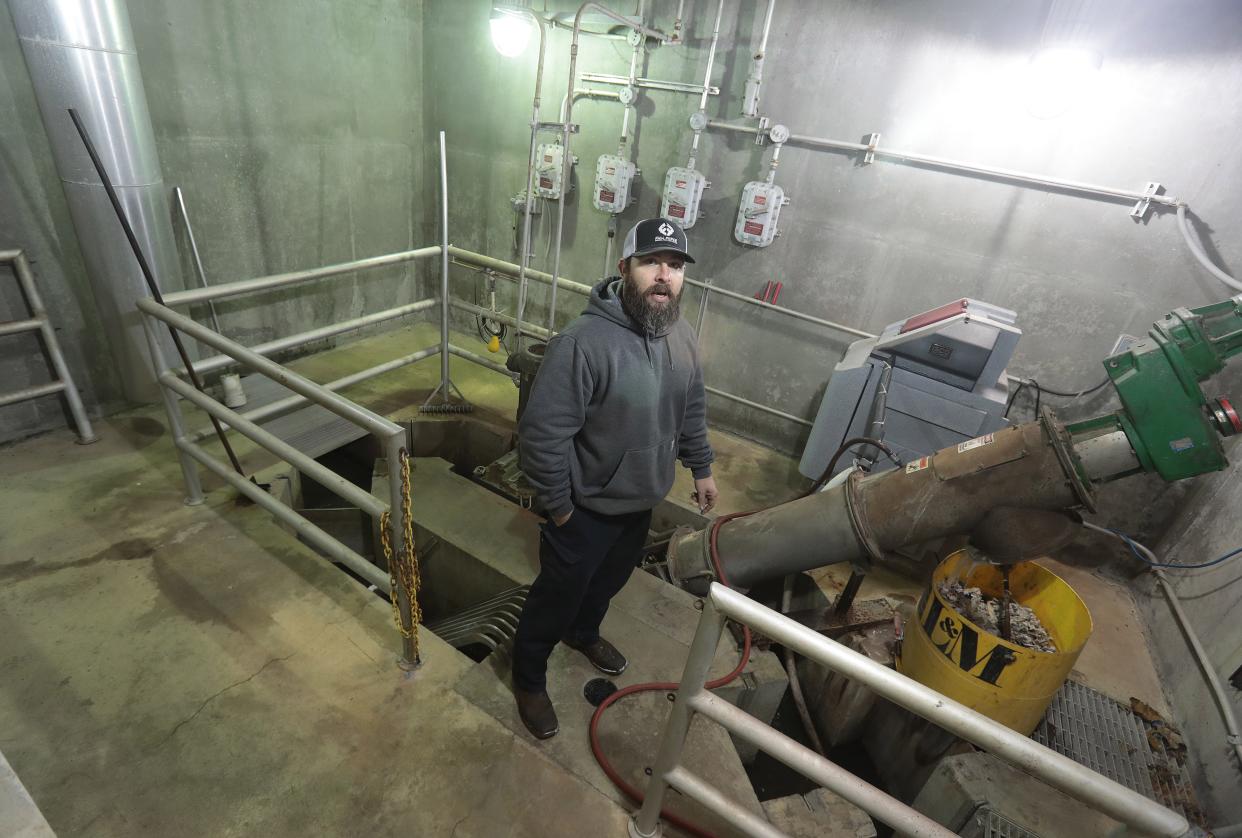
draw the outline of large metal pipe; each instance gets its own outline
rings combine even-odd
[[[163,181],[125,0],[9,0],[9,5],[94,294],[126,397],[134,401],[153,401],[160,395],[145,350],[145,335],[134,302],[148,295],[138,265],[116,220],[108,198],[66,110],[75,107],[93,136],[100,138],[99,150],[105,168],[114,179],[117,195],[162,290],[182,287],[168,198]]]
[[[1056,512],[1091,503],[1090,488],[1080,476],[1078,459],[1059,424],[1048,414],[1040,421],[1013,427],[909,463],[906,467],[863,478],[858,474],[831,489],[727,522],[718,529],[717,544],[720,562],[731,584],[746,589],[759,582],[833,563],[848,562],[867,567],[871,560],[902,546],[974,530],[996,509],[1007,508]],[[679,579],[706,580],[713,576],[708,534],[702,531],[683,536],[670,545],[670,565]]]

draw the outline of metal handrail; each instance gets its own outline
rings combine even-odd
[[[377,588],[397,598],[402,626],[411,627],[411,604],[404,585],[392,586],[388,574],[260,487],[218,461],[186,435],[178,398],[185,398],[216,419],[225,421],[262,447],[333,490],[379,521],[388,513],[390,538],[395,550],[404,550],[405,515],[402,506],[403,486],[401,462],[406,440],[405,428],[186,317],[151,299],[138,299],[155,375],[161,391],[191,504],[202,503],[203,497],[196,466],[202,465],[323,550],[330,559],[345,565]],[[155,321],[160,321],[289,388],[304,400],[318,404],[380,439],[389,465],[389,501],[388,505],[355,486],[212,397],[182,382],[168,366],[157,336]],[[403,667],[410,668],[418,664],[412,637],[403,635]]]
[[[718,583],[713,582],[692,644],[676,701],[670,715],[642,808],[631,823],[631,835],[647,838],[658,834],[658,817],[666,789],[672,786],[751,835],[781,835],[767,823],[758,824],[753,813],[711,791],[678,764],[693,713],[702,713],[897,830],[900,834],[952,836],[952,832],[807,748],[750,717],[706,691],[704,687],[727,617],[742,622],[775,641],[836,671],[923,718],[1005,760],[1034,777],[1134,829],[1163,838],[1180,838],[1191,833],[1185,817],[941,694]]]
[[[0,323],[0,336],[38,330],[46,348],[55,381],[7,393],[0,393],[0,407],[55,393],[63,393],[76,427],[80,444],[88,444],[98,440],[91,425],[40,295],[24,251],[18,250],[0,250],[0,264],[11,264],[19,285],[33,316],[24,320]]]

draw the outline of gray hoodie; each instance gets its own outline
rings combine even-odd
[[[694,329],[681,318],[663,333],[649,334],[623,310],[619,296],[621,278],[611,277],[594,286],[586,311],[550,341],[519,427],[520,464],[548,514],[558,518],[579,505],[603,514],[619,514],[654,508],[671,490],[677,457],[698,478],[710,476],[713,454],[707,438],[705,396]]]

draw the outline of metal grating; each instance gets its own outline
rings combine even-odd
[[[969,834],[976,835],[980,838],[1041,838],[1037,834],[1009,820],[989,806],[983,805],[974,814],[974,827]]]
[[[316,458],[367,435],[362,428],[319,405],[311,404],[281,416],[258,422],[262,427],[309,457]],[[260,407],[292,395],[286,387],[262,375],[255,374],[242,378],[247,397],[247,404],[238,410],[242,412]]]
[[[1171,747],[1171,743],[1180,744],[1180,735],[1163,720],[1148,722],[1127,707],[1100,693],[1074,681],[1067,681],[1055,697],[1043,721],[1032,735],[1034,740],[1119,783],[1182,814],[1192,823],[1204,826],[1204,819],[1185,765],[1185,747]]]

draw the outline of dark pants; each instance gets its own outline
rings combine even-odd
[[[576,646],[589,645],[599,638],[599,629],[612,597],[621,590],[639,561],[651,519],[651,510],[620,515],[606,515],[577,507],[568,521],[560,528],[550,521],[541,525],[540,548],[541,571],[532,586],[520,618],[514,641],[513,672],[515,687],[530,691],[545,690],[547,660],[558,641],[565,640]]]

